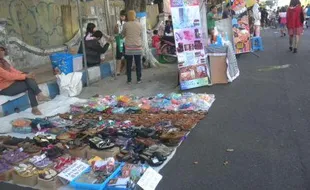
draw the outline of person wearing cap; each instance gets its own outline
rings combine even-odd
[[[6,49],[4,46],[0,45],[0,95],[9,96],[14,96],[24,92],[28,91],[28,95],[32,109],[32,113],[35,115],[42,115],[41,111],[38,108],[38,101],[47,101],[50,99],[44,95],[43,94],[39,88],[35,80],[35,75],[32,73],[24,73],[16,69],[12,66],[9,63],[5,58],[7,54]]]

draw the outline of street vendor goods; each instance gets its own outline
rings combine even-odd
[[[30,186],[41,185],[56,188],[61,182],[77,189],[101,189],[123,187],[135,187],[138,181],[148,167],[156,168],[164,165],[172,157],[175,150],[186,138],[189,133],[197,124],[200,120],[204,119],[209,109],[215,100],[214,95],[189,93],[181,94],[172,93],[168,95],[161,94],[151,97],[140,97],[128,95],[114,96],[98,96],[81,103],[71,105],[68,112],[49,117],[37,119],[20,118],[13,121],[12,125],[16,127],[25,126],[32,126],[32,138],[18,138],[4,135],[0,139],[0,174],[12,174],[14,183]]]

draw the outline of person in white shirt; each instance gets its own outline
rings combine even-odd
[[[257,37],[261,36],[260,35],[261,18],[261,13],[259,9],[260,8],[259,5],[259,0],[256,0],[256,2],[253,7],[252,9],[253,13],[254,21],[254,35]]]
[[[120,34],[122,33],[124,24],[126,23],[126,11],[124,10],[123,9],[120,13],[120,19],[118,20],[114,30],[114,32],[116,35],[119,41],[119,42],[116,43],[116,74],[119,76],[121,72],[122,68],[124,68],[125,65],[123,64],[122,63],[123,58],[125,54],[124,55],[125,51],[124,40],[121,36]]]
[[[279,13],[280,28],[281,36],[282,37],[286,36],[286,25],[287,21],[286,16],[287,16],[286,9],[283,7],[282,7]]]

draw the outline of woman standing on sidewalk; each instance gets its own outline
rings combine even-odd
[[[287,25],[289,37],[289,50],[292,51],[294,52],[292,53],[297,53],[297,50],[300,38],[303,32],[303,28],[304,16],[303,10],[301,6],[301,4],[299,0],[291,0],[290,3],[289,7],[287,11]]]
[[[136,20],[136,13],[134,10],[130,10],[129,12],[128,10],[127,19],[129,21],[124,24],[122,34],[125,38],[125,56],[127,64],[126,68],[127,72],[127,83],[131,85],[131,69],[133,61],[133,58],[135,61],[137,78],[137,82],[141,84],[141,65],[142,45],[142,28],[141,24],[137,21]]]

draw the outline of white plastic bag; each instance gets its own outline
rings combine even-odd
[[[75,97],[73,96],[78,96],[81,92],[83,87],[82,82],[82,73],[80,72],[73,72],[73,73],[66,74],[68,75],[62,74],[56,75],[58,85],[60,90],[60,94],[64,96]]]

